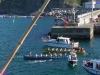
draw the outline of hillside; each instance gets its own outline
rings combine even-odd
[[[15,14],[26,15],[30,15],[28,14],[32,13],[36,11],[41,7],[45,0],[0,0],[0,14],[9,14],[10,13]],[[83,1],[83,0],[51,0],[47,7],[46,7],[45,11],[50,11],[52,7],[53,8],[61,8],[65,7],[63,6],[65,2],[63,1],[66,1],[67,4],[73,6],[80,6],[80,3],[81,5],[84,1],[88,1],[86,0]]]
[[[83,6],[83,5],[86,1],[87,2],[92,0],[64,0],[65,2],[75,7],[78,6],[84,7]]]

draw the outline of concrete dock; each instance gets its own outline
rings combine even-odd
[[[88,24],[77,26],[53,26],[51,29],[51,37],[54,38],[58,37],[59,36],[63,36],[72,38],[77,39],[92,39],[94,35],[94,24],[92,23],[88,23]]]
[[[94,28],[94,33],[96,34],[100,34],[100,22],[96,22],[98,23],[95,23]]]
[[[91,18],[91,12],[86,13],[77,15],[78,16],[74,19],[72,15],[72,17],[68,16],[63,18],[56,18],[55,21],[55,27],[54,25],[51,29],[51,37],[53,38],[57,38],[58,36],[62,36],[69,37],[73,39],[92,39],[94,37],[94,33],[98,33],[96,34],[100,33],[100,21],[99,23],[100,19],[100,16],[97,16],[100,15],[100,14],[99,14],[100,10],[95,10],[97,11],[93,11],[93,18]]]

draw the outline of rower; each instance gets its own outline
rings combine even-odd
[[[55,52],[54,56],[57,57],[57,54]]]
[[[70,56],[69,54],[68,59],[71,60],[71,55]]]
[[[46,53],[46,58],[48,56]]]
[[[48,48],[48,51],[50,51],[50,48]]]
[[[63,54],[59,54],[61,58],[62,55]]]
[[[52,51],[54,51],[54,48],[52,48]]]
[[[52,54],[49,55],[52,57]]]
[[[30,56],[32,57],[32,52],[30,52]]]
[[[67,51],[65,47],[64,51]]]
[[[56,51],[58,51],[58,48],[56,48]]]
[[[75,49],[71,50],[74,52],[75,52]]]
[[[42,53],[41,56],[42,58]]]
[[[67,53],[65,53],[65,56],[67,56]]]
[[[59,50],[62,51],[62,48]]]
[[[36,58],[38,56],[36,53]]]

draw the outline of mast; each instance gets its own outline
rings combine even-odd
[[[46,7],[50,1],[51,0],[46,0],[42,6],[38,11],[34,19],[30,25],[25,32],[19,41],[17,45],[10,55],[7,60],[3,66],[0,71],[0,75],[4,75],[3,74],[10,63],[17,52],[21,46],[28,35],[35,24],[39,17]]]

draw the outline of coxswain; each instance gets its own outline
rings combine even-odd
[[[86,53],[83,47],[81,50],[83,53]]]

